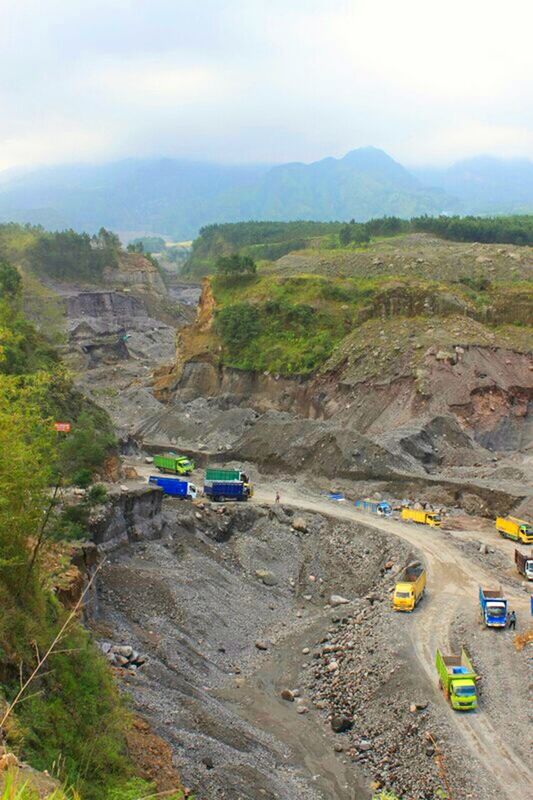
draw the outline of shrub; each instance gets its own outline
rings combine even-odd
[[[87,494],[87,499],[90,505],[96,505],[101,504],[106,502],[107,498],[107,491],[103,485],[99,484],[96,484],[90,488]]]
[[[221,336],[224,343],[230,351],[234,351],[246,345],[250,340],[259,335],[261,330],[261,326],[258,314],[258,309],[249,303],[243,302],[227,306],[218,312],[216,318],[216,327]]]
[[[72,478],[72,483],[76,486],[83,488],[87,488],[91,484],[92,480],[92,471],[86,468],[82,468],[75,472]]]

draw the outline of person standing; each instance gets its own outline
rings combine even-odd
[[[276,504],[279,504],[280,502],[280,496],[279,491],[276,491],[275,500]]]
[[[515,630],[516,628],[516,614],[514,610],[512,610],[509,615],[508,624],[509,629],[511,629]]]

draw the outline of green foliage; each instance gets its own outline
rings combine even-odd
[[[92,473],[90,469],[82,468],[73,473],[72,480],[72,484],[77,487],[85,489],[85,488],[89,487],[92,481]]]
[[[491,282],[489,278],[481,276],[463,276],[458,279],[458,282],[466,286],[471,289],[475,292],[485,292],[491,288]]]
[[[411,230],[429,232],[446,239],[465,242],[502,243],[518,245],[533,245],[533,215],[515,215],[511,216],[492,217],[458,216],[420,217],[411,219]]]
[[[105,500],[105,489],[96,485],[79,504],[67,506],[57,515],[51,490],[59,475],[69,476],[85,468],[91,476],[115,441],[107,415],[87,402],[72,387],[72,382],[59,366],[55,354],[43,356],[42,339],[21,313],[18,291],[0,301],[0,439],[0,679],[2,700],[12,701],[20,688],[20,680],[28,678],[37,664],[37,653],[45,653],[65,622],[66,613],[48,587],[47,559],[41,558],[49,536],[75,538],[85,535],[91,506]],[[0,733],[34,767],[55,772],[66,785],[78,788],[84,800],[103,800],[112,789],[118,798],[131,798],[133,769],[126,752],[125,732],[130,720],[106,662],[99,654],[86,631],[73,618],[67,632],[12,713],[9,723]],[[73,422],[73,433],[60,438],[52,423],[59,418]],[[18,800],[34,800],[29,787],[18,787]],[[135,787],[152,791],[148,783]],[[53,800],[66,800],[61,791]]]
[[[370,234],[366,225],[361,223],[357,223],[352,219],[350,223],[343,225],[339,232],[339,241],[342,246],[346,246],[352,243],[357,245],[370,242]]]
[[[255,261],[250,256],[241,255],[236,252],[228,256],[221,256],[217,259],[216,266],[217,274],[232,278],[236,278],[244,276],[254,275],[257,270]]]
[[[57,279],[69,281],[76,280],[99,281],[102,276],[104,267],[117,267],[117,253],[120,248],[120,239],[113,233],[101,228],[98,234],[91,237],[87,233],[80,234],[72,230],[57,232],[39,232],[29,254],[29,264],[35,273],[43,272]]]
[[[18,769],[8,771],[3,782],[3,786],[0,792],[0,800],[43,800],[43,794],[33,787],[30,781],[22,780],[18,774]],[[61,788],[57,788],[47,795],[44,800],[79,800],[79,795],[75,792],[66,792]]]
[[[0,299],[5,298],[11,299],[19,295],[22,287],[22,281],[18,271],[6,261],[0,259]]]
[[[88,502],[92,505],[97,505],[105,503],[107,499],[107,491],[105,487],[101,484],[94,484],[89,490],[87,494]]]
[[[216,327],[224,343],[232,353],[236,353],[242,348],[247,346],[248,343],[260,333],[261,327],[256,308],[247,302],[227,306],[217,313],[216,323]]]
[[[116,439],[109,420],[105,412],[95,407],[88,407],[80,412],[73,424],[71,431],[62,441],[59,448],[59,456],[62,470],[65,475],[74,475],[73,479],[76,484],[83,487],[89,485],[91,474],[101,465],[112,448],[116,447]]]
[[[107,796],[106,788],[130,776],[131,770],[125,753],[124,730],[127,715],[106,662],[95,649],[87,633],[76,624],[62,642],[61,648],[50,657],[46,670],[37,680],[26,700],[18,708],[18,720],[24,731],[23,755],[36,769],[50,769],[60,754],[61,772],[60,777],[65,783],[80,790],[84,800],[98,800]],[[58,610],[49,616],[45,623],[49,636],[63,613]]]
[[[192,252],[184,267],[184,273],[194,275],[206,274],[215,271],[217,258],[236,252],[258,259],[274,260],[293,250],[298,250],[308,246],[313,239],[337,233],[341,227],[340,223],[328,223],[299,220],[292,222],[252,221],[248,222],[209,225],[202,228],[193,243]]]

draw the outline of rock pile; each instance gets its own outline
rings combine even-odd
[[[436,732],[438,724],[424,691],[427,687],[398,646],[397,616],[387,612],[389,597],[388,588],[383,580],[383,587],[362,598],[353,601],[354,610],[349,606],[351,616],[336,617],[325,636],[311,647],[311,659],[306,670],[306,691],[316,708],[324,715],[324,723],[335,733],[336,741],[332,745],[336,752],[342,752],[365,771],[375,788],[385,788],[415,800],[434,796],[441,785],[433,750],[428,747],[427,732]]]
[[[103,642],[100,646],[102,651],[106,657],[111,666],[125,670],[129,675],[135,675],[137,671],[142,665],[146,663],[146,658],[129,645],[114,645],[108,642]]]

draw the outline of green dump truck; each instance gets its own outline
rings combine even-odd
[[[170,473],[180,475],[190,475],[193,471],[195,467],[194,462],[187,457],[171,453],[159,455],[154,456],[153,463],[156,468],[161,472],[166,473]]]
[[[245,473],[237,469],[227,469],[207,468],[205,475],[205,482],[229,482],[236,481],[246,483],[248,483],[248,478]]]
[[[477,697],[476,682],[477,678],[470,660],[464,648],[462,648],[460,655],[444,655],[437,648],[436,657],[436,666],[439,677],[439,685],[454,710],[471,710],[477,708]]]

